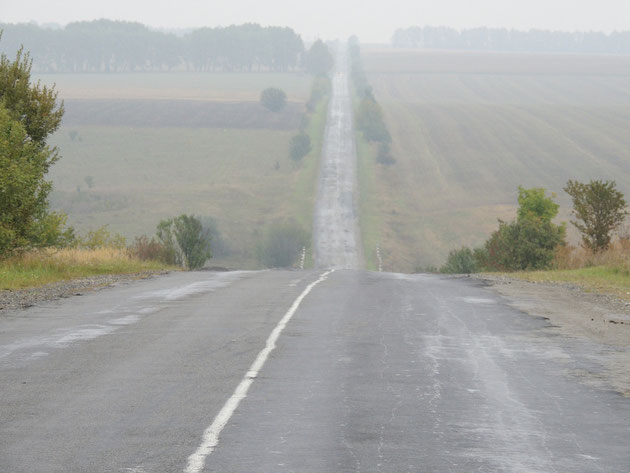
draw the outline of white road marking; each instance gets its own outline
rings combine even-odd
[[[257,357],[244,376],[232,395],[225,404],[214,419],[212,423],[204,432],[200,446],[189,458],[185,473],[198,473],[204,468],[206,459],[214,450],[218,444],[220,433],[227,424],[240,403],[246,396],[251,385],[264,365],[271,352],[275,349],[277,341],[282,332],[297,310],[303,300],[317,284],[327,279],[328,275],[334,271],[334,269],[325,272],[315,281],[308,285],[305,289],[295,300],[292,305],[268,337],[265,347],[261,350]]]

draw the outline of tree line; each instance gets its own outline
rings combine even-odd
[[[523,31],[493,28],[479,28],[459,30],[447,27],[413,26],[396,30],[392,38],[392,46],[400,48],[453,49],[474,50],[549,52],[598,53],[625,54],[630,54],[630,31],[614,32],[610,34],[599,32],[571,32],[536,30]]]
[[[349,38],[348,45],[348,56],[350,67],[350,73],[354,90],[359,100],[355,107],[355,125],[367,141],[378,145],[376,160],[381,164],[388,165],[394,164],[395,160],[392,155],[391,150],[391,144],[392,140],[383,116],[383,112],[373,93],[372,88],[369,84],[362,65],[360,46],[357,38],[354,36]]]
[[[248,24],[211,28],[207,27],[196,29],[183,36],[153,30],[140,23],[106,20],[74,22],[60,29],[44,28],[34,24],[0,24],[1,32],[0,51],[7,53],[17,51],[23,46],[29,51],[33,60],[33,70],[37,72],[141,72],[183,70],[192,71],[287,71],[301,68],[304,44],[300,36],[289,27],[264,27],[257,24]]]

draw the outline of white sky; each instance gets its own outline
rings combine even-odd
[[[134,21],[157,27],[176,27],[221,26],[251,22],[267,25],[290,26],[306,39],[321,37],[325,39],[345,38],[351,34],[357,34],[362,42],[388,42],[395,28],[417,25],[448,26],[463,28],[482,26],[524,29],[535,28],[558,30],[596,30],[601,31],[630,30],[630,0],[381,0],[315,0],[304,2],[297,0],[94,0],[0,0],[0,22],[53,22],[63,24],[73,21],[103,18]]]

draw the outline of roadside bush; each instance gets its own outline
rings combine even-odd
[[[145,235],[135,238],[134,242],[128,249],[131,256],[143,261],[158,261],[169,262],[164,261],[165,247],[153,237],[150,239]]]
[[[384,165],[392,165],[397,161],[393,157],[391,153],[391,148],[389,143],[380,143],[378,147],[378,151],[376,159],[377,162]]]
[[[310,137],[307,133],[301,132],[296,135],[292,137],[290,141],[289,152],[290,157],[293,161],[297,162],[307,155],[311,150],[311,142]]]
[[[175,264],[183,266],[190,270],[201,268],[211,256],[209,231],[203,227],[199,219],[191,215],[183,214],[179,216],[171,219],[161,221],[158,225],[157,232],[157,238],[164,247],[164,259],[170,264]]]
[[[280,89],[271,87],[273,88],[268,88],[262,91],[260,98],[260,102],[264,107],[273,112],[278,112],[282,110],[285,106],[287,97],[285,92]]]
[[[331,86],[330,81],[327,77],[316,77],[313,81],[311,92],[309,99],[306,104],[307,112],[313,112],[320,101],[321,100],[330,93]]]
[[[472,250],[467,247],[463,247],[458,250],[451,250],[449,253],[446,264],[440,268],[440,273],[459,274],[468,274],[478,272],[478,265]]]
[[[292,221],[287,222],[277,222],[268,226],[264,234],[263,240],[259,248],[259,260],[265,267],[272,268],[283,268],[290,267],[295,264],[301,254],[302,248],[308,246],[308,235],[300,225]]]
[[[556,225],[551,221],[557,215],[559,207],[553,200],[553,196],[547,197],[543,188],[526,189],[519,187],[517,219],[511,222],[499,221],[499,228],[493,232],[483,247],[472,250],[467,248],[451,251],[446,264],[442,269],[443,272],[472,272],[485,270],[496,271],[511,271],[547,269],[554,266],[559,252],[565,244],[566,224]]]
[[[488,253],[488,267],[494,270],[509,271],[547,269],[551,267],[555,256],[556,250],[560,245],[564,244],[565,228],[539,218],[527,218],[508,223],[500,221],[499,229],[492,234],[485,246]]]
[[[106,224],[95,230],[90,230],[84,235],[76,238],[76,245],[81,248],[87,249],[110,248],[122,249],[126,248],[126,241],[124,237],[117,233],[111,233],[108,229]]]
[[[375,100],[373,96],[369,94],[362,99],[358,107],[356,115],[356,123],[358,128],[363,134],[368,141],[373,141],[385,143],[391,143],[391,137],[384,122],[381,107]]]

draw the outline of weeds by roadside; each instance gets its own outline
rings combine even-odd
[[[108,274],[126,274],[169,269],[175,269],[156,261],[143,261],[131,255],[126,248],[102,247],[94,249],[75,248],[55,249],[45,249],[29,252],[0,261],[0,290],[14,290],[39,286],[59,281]]]

